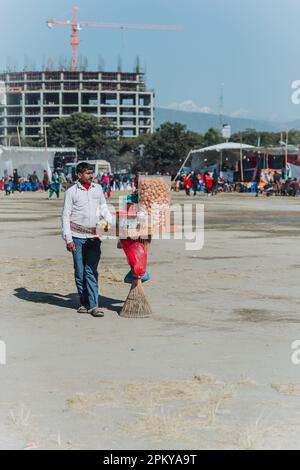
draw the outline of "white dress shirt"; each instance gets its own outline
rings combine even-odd
[[[88,190],[78,182],[65,192],[64,206],[62,214],[62,234],[64,239],[67,243],[71,243],[73,238],[80,238],[84,239],[89,238],[95,238],[95,235],[88,233],[82,233],[72,232],[70,224],[73,223],[86,228],[95,228],[101,217],[108,223],[111,224],[113,219],[111,214],[107,206],[105,197],[101,187],[99,184],[92,183]]]

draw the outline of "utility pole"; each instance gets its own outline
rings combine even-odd
[[[21,139],[20,135],[19,126],[17,126],[17,130],[18,144],[20,148],[21,146]]]
[[[220,97],[219,106],[219,119],[220,129],[222,132],[223,127],[223,123],[224,105],[224,83],[221,83]]]
[[[245,181],[244,180],[244,175],[243,160],[242,143],[242,134],[240,134],[241,137],[240,142],[241,146],[240,144],[240,158],[241,174],[241,182]]]
[[[288,137],[289,133],[287,129],[286,133],[286,137],[285,154],[285,178],[287,181],[288,177]]]
[[[44,126],[44,131],[45,145],[45,149],[47,153],[48,150],[48,143],[47,130],[47,126]]]
[[[140,157],[143,158],[144,156],[145,145],[141,144],[140,146],[139,144],[140,153]]]

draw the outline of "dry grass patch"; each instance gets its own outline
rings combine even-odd
[[[66,403],[68,408],[83,413],[92,412],[96,413],[97,407],[117,407],[130,414],[125,423],[119,424],[123,431],[133,436],[157,440],[175,439],[185,439],[190,440],[201,430],[213,428],[217,425],[218,418],[226,413],[230,414],[229,410],[221,410],[224,402],[233,398],[235,394],[235,388],[226,384],[209,375],[197,375],[192,379],[154,382],[154,381],[123,384],[102,384],[102,390],[96,393],[80,394],[68,399]]]
[[[300,384],[271,384],[271,387],[280,394],[282,395],[291,396],[300,396]]]

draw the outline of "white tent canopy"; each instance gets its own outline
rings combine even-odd
[[[231,156],[235,161],[238,158],[240,158],[241,152],[255,150],[256,147],[249,145],[241,143],[231,142],[223,143],[190,151],[178,172],[176,178],[181,172],[184,168],[188,167],[191,169],[199,169],[200,164],[204,171],[212,171],[212,170],[222,166],[222,155],[226,154]],[[231,178],[234,172],[230,176]],[[190,164],[187,163],[190,161]]]
[[[253,149],[256,147],[240,143],[230,142],[226,142],[228,143],[223,143],[199,149],[193,150],[190,152],[191,154],[196,153],[200,153],[212,151],[216,151],[218,152],[228,150],[228,151],[233,150],[238,150],[243,149],[241,150]]]

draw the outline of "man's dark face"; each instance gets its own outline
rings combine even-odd
[[[84,172],[80,173],[78,173],[78,177],[80,182],[84,184],[91,184],[93,180],[94,174],[93,170],[85,170]]]

